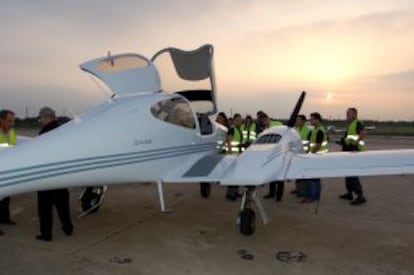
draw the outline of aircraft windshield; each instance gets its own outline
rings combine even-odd
[[[282,137],[278,134],[267,134],[258,138],[254,143],[257,144],[275,144],[279,142],[281,138]]]
[[[173,99],[168,99],[160,101],[151,107],[151,112],[155,117],[168,123],[169,123],[187,128],[195,129],[195,119],[190,105],[184,99],[180,98],[171,98]]]

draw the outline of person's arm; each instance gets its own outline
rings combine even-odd
[[[230,154],[232,153],[232,145],[231,145],[234,133],[234,128],[230,128],[228,131],[226,138],[225,145],[226,143],[227,153]]]
[[[356,144],[358,144],[361,140],[363,141],[367,135],[367,130],[366,130],[361,122],[358,122],[357,126],[357,130],[358,138],[355,143]]]

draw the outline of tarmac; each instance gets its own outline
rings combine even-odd
[[[344,178],[323,179],[322,197],[319,206],[315,204],[305,205],[299,203],[299,199],[288,193],[294,186],[293,182],[286,183],[283,201],[263,200],[270,222],[265,227],[258,219],[255,233],[251,236],[241,235],[236,224],[236,217],[241,201],[231,202],[224,199],[225,187],[213,185],[211,196],[207,199],[201,198],[198,184],[165,184],[166,204],[172,211],[168,213],[160,213],[156,184],[123,185],[109,188],[103,205],[98,212],[79,219],[80,210],[77,199],[80,189],[71,189],[72,216],[75,228],[74,235],[68,237],[61,231],[58,219],[54,216],[54,233],[52,243],[35,240],[38,230],[36,193],[15,196],[11,198],[12,217],[18,224],[14,226],[0,225],[6,235],[0,236],[0,274],[171,274],[399,274],[414,274],[414,175],[403,176],[365,177],[361,179],[368,202],[360,206],[352,206],[337,197],[344,192]],[[414,138],[368,137],[368,149],[387,149],[414,148]],[[267,192],[267,186],[259,189],[261,196]]]

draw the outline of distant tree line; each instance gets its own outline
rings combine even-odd
[[[364,125],[375,128],[368,133],[371,135],[391,135],[410,136],[414,136],[414,121],[382,121],[368,120],[364,120]],[[23,119],[17,118],[15,123],[16,127],[25,128],[39,128],[38,117],[31,117]],[[333,126],[337,129],[345,129],[347,126],[347,122],[344,120],[324,120],[323,123],[326,126]],[[64,116],[59,116],[58,120],[61,125],[71,120],[71,118]],[[284,124],[287,120],[281,119]]]
[[[15,125],[16,127],[21,128],[36,128],[40,127],[38,120],[40,118],[36,117],[31,117],[23,119],[19,118],[16,118]],[[66,116],[60,116],[56,118],[60,124],[63,124],[71,120],[72,119]]]

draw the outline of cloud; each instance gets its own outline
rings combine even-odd
[[[336,87],[326,79],[385,74],[411,69],[412,65],[407,57],[413,55],[414,20],[413,5],[410,1],[376,1],[375,5],[355,0],[346,1],[306,0],[285,1],[263,0],[250,1],[220,0],[192,1],[188,0],[168,1],[111,1],[107,0],[39,1],[6,0],[0,11],[2,44],[0,54],[0,93],[2,97],[2,104],[16,102],[18,106],[31,103],[33,98],[48,101],[48,92],[63,92],[62,100],[68,95],[68,104],[83,106],[85,98],[89,102],[90,98],[80,91],[96,91],[96,87],[90,87],[90,80],[78,69],[78,64],[86,60],[103,55],[109,50],[115,53],[129,51],[137,52],[150,56],[159,49],[169,46],[191,49],[206,43],[212,43],[215,47],[215,60],[217,81],[221,105],[228,110],[233,104],[253,111],[257,108],[269,109],[269,113],[278,117],[290,112],[289,102],[294,102],[296,97],[284,92],[291,91],[292,95],[303,89],[311,91],[323,100],[324,91]],[[252,106],[252,100],[259,97],[257,105]],[[313,110],[319,105],[308,105]]]

